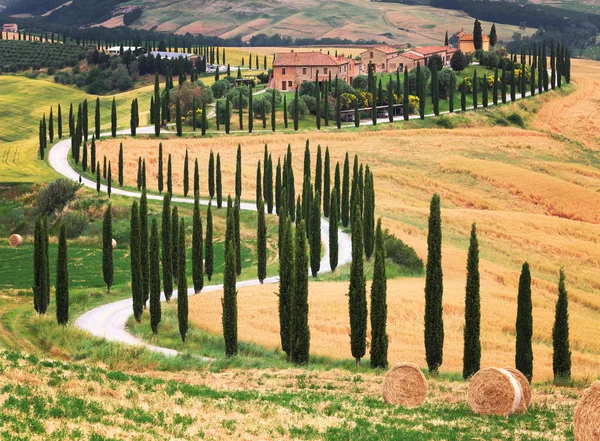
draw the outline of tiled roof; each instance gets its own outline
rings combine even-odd
[[[348,61],[339,61],[329,55],[318,52],[290,52],[286,53],[279,53],[275,55],[275,59],[272,66],[336,66],[340,64],[344,64]]]
[[[363,53],[368,52],[373,50],[377,50],[386,54],[394,54],[398,52],[398,50],[392,47],[388,46],[376,46],[364,52],[361,53]]]
[[[425,57],[416,54],[414,53],[409,52],[400,54],[398,55],[404,57],[414,60],[419,60],[424,58]]]
[[[461,41],[474,41],[474,37],[473,34],[468,34],[462,33],[464,34],[459,33],[458,36],[458,40]],[[482,34],[482,41],[489,41],[489,37],[488,35]]]
[[[421,54],[425,56],[430,55],[441,52],[447,52],[449,48],[449,46],[427,46],[425,47],[411,49],[411,52],[415,52]]]

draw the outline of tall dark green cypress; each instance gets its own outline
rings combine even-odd
[[[510,82],[510,92],[511,102],[514,102],[516,99],[516,76],[514,70],[514,68],[511,69]]]
[[[194,169],[193,188],[194,186],[194,195],[199,195],[199,190],[200,186],[199,181],[199,167],[198,160],[199,159],[195,158]]]
[[[507,73],[507,67],[506,65],[509,63],[505,63],[505,65],[503,68],[500,86],[501,86],[501,100],[504,105],[507,101],[507,84],[508,80]]]
[[[525,375],[531,383],[533,373],[533,354],[532,345],[533,323],[532,309],[531,288],[531,277],[529,268],[529,264],[525,262],[522,267],[519,284],[517,303],[516,334],[516,346],[515,367]]]
[[[172,246],[171,233],[172,235],[170,200],[169,196],[165,195],[163,198],[162,221],[161,227],[162,249],[162,260],[163,282],[163,288],[166,300],[169,301],[172,295],[173,289],[172,257]]]
[[[349,199],[350,195],[349,159],[348,152],[346,152],[343,171],[342,191],[341,196],[341,222],[344,227],[348,227],[349,223],[349,219],[350,201]]]
[[[222,191],[222,183],[221,168],[220,153],[217,153],[216,170],[216,192],[217,206],[218,208],[222,208],[222,202],[223,198]]]
[[[409,110],[409,103],[410,87],[410,83],[408,75],[408,69],[404,69],[404,74],[403,85],[404,89],[403,98],[403,117],[406,122],[409,118],[410,111]]]
[[[158,178],[157,176],[158,183],[158,187],[159,193],[163,194],[162,193],[164,184],[163,171],[163,150],[162,141],[159,145],[158,167]]]
[[[34,284],[33,288],[34,298],[34,309],[41,314],[46,314],[49,298],[48,276],[47,271],[49,270],[48,263],[48,251],[46,242],[47,238],[47,230],[44,222],[40,216],[36,219],[34,239]]]
[[[464,350],[463,357],[463,378],[467,379],[480,370],[481,353],[480,332],[480,321],[481,317],[480,308],[480,286],[479,263],[479,251],[476,227],[474,222],[471,231],[470,242],[467,261],[467,274],[465,304]]]
[[[565,286],[565,278],[564,271],[561,267],[559,278],[558,293],[558,299],[556,305],[555,316],[555,320],[552,333],[553,345],[553,370],[555,383],[571,379],[571,355],[569,339],[569,324],[568,301],[568,295]]]
[[[443,293],[442,250],[442,237],[440,203],[440,197],[435,193],[431,201],[428,225],[428,256],[426,270],[425,293],[425,329],[424,333],[425,339],[426,358],[430,374],[437,376],[439,368],[442,364],[443,358],[444,329],[443,320],[443,307],[442,303]]]
[[[54,136],[54,132],[53,113],[53,108],[51,107],[49,116],[48,127],[48,132],[50,143],[53,143]]]
[[[352,228],[352,259],[350,271],[349,300],[351,354],[359,367],[361,358],[365,355],[366,351],[367,307],[366,298],[366,288],[363,264],[363,239],[361,218],[359,205],[355,204],[353,208],[355,213]]]
[[[136,125],[137,119],[135,105],[135,100],[132,100],[131,106],[130,121],[130,131],[131,135],[135,137],[136,135],[136,131],[137,127]]]
[[[431,90],[433,109],[435,115],[438,116],[439,114],[439,89],[438,74],[437,67],[433,65],[433,69],[431,71]]]
[[[295,270],[294,293],[292,297],[291,310],[291,324],[290,337],[291,361],[297,365],[303,365],[307,364],[309,360],[310,344],[310,332],[308,324],[309,305],[308,304],[308,264],[307,259],[305,221],[301,220],[296,230],[295,241]]]
[[[49,247],[48,224],[48,220],[46,215],[42,219],[42,225],[43,227],[42,231],[42,235],[44,248],[44,254],[43,263],[45,267],[44,270],[45,280],[44,289],[45,297],[45,301],[46,309],[50,302],[50,275],[49,252]]]
[[[236,270],[236,258],[233,209],[231,207],[231,199],[229,199],[229,205],[227,217],[227,228],[225,246],[224,269],[224,291],[222,303],[223,311],[222,317],[223,331],[225,346],[225,353],[228,357],[236,355],[238,351],[237,306],[237,298],[236,281],[237,277]]]
[[[317,190],[314,197],[310,203],[308,221],[312,224],[309,230],[310,244],[310,267],[312,276],[316,278],[320,270],[321,250],[321,230],[320,226],[321,216],[321,199],[320,194]]]
[[[329,214],[331,191],[331,175],[330,156],[328,146],[326,149],[323,170],[323,212],[325,217],[328,218]]]
[[[118,160],[118,182],[120,187],[124,186],[123,185],[124,180],[123,159],[123,146],[122,141],[120,144]]]
[[[184,162],[183,183],[184,198],[185,196],[186,198],[189,192],[189,162],[188,151],[186,148],[186,152]]]
[[[319,77],[319,71],[317,68],[315,76],[315,92],[316,106],[315,110],[316,120],[316,126],[317,130],[320,130],[321,126],[321,87],[318,79]]]
[[[233,210],[234,222],[235,241],[236,263],[236,269],[238,277],[241,273],[242,268],[241,255],[241,243],[240,220],[240,202],[239,198],[236,198],[235,203]]]
[[[97,97],[95,111],[95,136],[98,140],[99,139],[101,135],[101,123],[100,110],[101,112],[100,103],[100,99],[101,98]]]
[[[56,284],[56,312],[58,324],[65,325],[68,323],[69,315],[69,286],[68,263],[66,233],[66,227],[64,223],[60,227],[57,261]]]
[[[266,171],[266,175],[264,178],[265,182],[264,189],[265,194],[265,198],[267,205],[267,212],[272,215],[273,211],[274,204],[273,191],[273,167],[272,156],[273,155],[269,154],[267,162]]]
[[[498,106],[498,80],[499,82],[498,73],[498,67],[496,66],[494,70],[494,80],[493,84],[492,97],[494,106]]]
[[[196,193],[194,204],[193,222],[192,243],[192,274],[194,289],[195,293],[199,293],[203,287],[203,240],[202,223],[199,205],[199,197]]]
[[[109,160],[108,164],[107,179],[107,193],[109,198],[111,197],[112,187],[112,178],[111,163]]]
[[[177,267],[178,271],[178,285],[177,306],[177,310],[179,329],[183,343],[186,342],[188,327],[188,301],[186,269],[186,253],[185,230],[185,220],[181,219],[179,224],[178,235],[178,255],[177,253],[178,263]]]
[[[62,105],[58,104],[57,115],[57,128],[58,138],[61,139],[62,139],[62,113],[61,106]]]
[[[262,179],[261,170],[260,159],[257,164],[256,185],[256,197],[255,199],[257,208],[258,210],[259,203],[263,200],[262,193]]]
[[[289,362],[291,353],[291,326],[292,304],[294,292],[295,266],[294,245],[291,220],[288,216],[280,216],[283,221],[283,229],[282,234],[280,231],[281,250],[279,262],[279,293],[278,298],[279,318],[281,347],[286,354]]]
[[[134,201],[132,205],[130,224],[130,250],[131,272],[131,284],[133,304],[133,310],[136,321],[140,322],[143,311],[143,298],[141,268],[141,266],[140,220],[137,201]]]
[[[116,102],[114,96],[113,99],[111,113],[111,133],[112,137],[116,137],[117,125],[117,117]]]
[[[323,172],[322,153],[320,143],[317,148],[317,152],[315,170],[314,190],[315,194],[318,193],[321,195],[323,194],[322,186]]]
[[[149,307],[150,311],[150,320],[151,328],[154,334],[158,334],[158,326],[161,320],[160,287],[160,274],[159,243],[157,219],[153,218],[151,227],[150,246],[150,269],[149,273],[150,277],[149,285],[150,293]]]
[[[371,345],[370,349],[371,363],[371,368],[387,368],[388,364],[388,351],[387,322],[387,281],[385,263],[385,249],[382,229],[381,226],[381,219],[378,219],[377,228],[375,238],[375,256],[373,272],[373,279],[371,287],[371,311],[370,315],[371,327]]]
[[[482,92],[482,106],[487,109],[489,100],[488,97],[488,86],[487,79],[484,75],[483,79]]]
[[[248,132],[252,134],[253,128],[253,88],[251,84],[250,86],[249,90],[248,117]]]
[[[236,163],[235,186],[235,194],[236,198],[241,198],[242,188],[242,167],[241,160],[242,162],[241,151],[241,146],[239,143],[236,156]]]
[[[267,234],[265,216],[265,208],[262,200],[260,198],[257,209],[258,213],[257,228],[257,265],[258,279],[261,285],[266,277],[267,251]]]
[[[278,158],[278,163],[276,168],[275,187],[275,203],[276,215],[280,215],[281,211],[282,203],[281,205],[282,197],[282,179],[281,172],[282,174],[281,165],[281,160],[282,159]]]
[[[201,129],[201,132],[202,136],[205,136],[208,125],[207,119],[206,108],[206,104],[204,101],[202,104]]]
[[[204,269],[206,274],[209,281],[211,281],[214,268],[214,258],[213,235],[213,229],[212,206],[212,201],[209,201],[207,212],[206,229],[205,252],[205,256]]]
[[[149,268],[148,220],[148,207],[146,189],[143,189],[141,198],[139,211],[140,215],[140,257],[142,300],[143,307],[146,308],[147,303],[149,296],[149,281],[150,277]]]
[[[181,107],[179,97],[176,101],[176,135],[179,137],[183,136],[182,135],[182,122]]]
[[[136,185],[138,192],[142,187],[142,160],[141,155],[139,158],[138,156],[137,176],[137,180]]]
[[[103,219],[103,232],[102,236],[103,250],[103,268],[102,266],[103,274],[103,278],[106,285],[108,293],[110,293],[110,289],[113,283],[114,278],[113,255],[113,251],[112,242],[113,238],[112,231],[112,213],[111,206],[109,203],[105,211]]]
[[[426,93],[426,81],[423,69],[422,71],[421,69],[419,77],[420,78],[419,83],[419,113],[420,119],[424,119],[425,115]]]
[[[293,120],[294,124],[294,131],[298,131],[299,127],[299,94],[298,87],[296,87],[294,102]]]
[[[99,162],[97,162],[96,167],[96,189],[99,196],[99,194],[101,189],[100,172],[100,166]]]
[[[374,236],[375,220],[374,207],[375,203],[374,190],[374,183],[372,174],[367,166],[365,175],[364,192],[363,198],[364,202],[363,217],[364,242],[365,254],[367,261],[371,258],[374,248]]]
[[[477,71],[475,68],[474,73],[472,85],[472,101],[474,110],[477,110],[478,106],[478,86]]]
[[[215,171],[214,154],[212,150],[211,149],[209,157],[208,170],[208,190],[210,199],[214,199],[215,189]]]
[[[167,191],[169,198],[172,198],[173,192],[172,170],[172,163],[171,154],[168,155],[167,168]]]
[[[161,118],[161,102],[159,80],[159,76],[158,71],[155,75],[154,94],[154,132],[156,137],[160,137],[160,131],[162,123]]]
[[[283,102],[283,110],[284,126],[286,130],[288,127],[288,112],[287,101],[287,97],[284,93]]]
[[[172,264],[172,271],[175,283],[177,283],[179,274],[177,266],[178,266],[179,262],[178,254],[179,250],[179,235],[178,231],[179,225],[178,206],[174,206],[172,210],[171,217],[171,242]]]
[[[334,272],[338,264],[338,257],[339,247],[338,243],[339,203],[337,189],[334,187],[331,194],[329,216],[329,251],[330,269]]]
[[[276,92],[274,87],[272,91],[271,102],[271,128],[274,133],[276,130],[276,98],[275,94]]]

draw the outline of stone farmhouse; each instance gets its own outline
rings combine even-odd
[[[473,34],[466,34],[463,27],[461,30],[457,35],[458,41],[458,49],[465,53],[469,53],[475,51]],[[482,34],[482,50],[489,51],[490,47],[490,40],[488,35]]]
[[[369,64],[371,64],[374,72],[395,72],[398,66],[394,60],[397,56],[399,52],[396,48],[389,46],[375,46],[361,53],[360,54],[361,62],[363,71],[367,73]]]
[[[3,24],[2,32],[7,32],[16,33],[18,32],[18,28],[17,24],[11,23],[5,23],[7,24]]]
[[[321,82],[329,79],[330,75],[333,78],[337,77],[350,85],[354,77],[360,74],[360,62],[352,59],[343,55],[336,57],[320,52],[292,52],[276,54],[273,64],[273,72],[269,82],[269,87],[275,88],[282,91],[294,90],[306,81],[313,81],[317,80],[316,76],[318,70],[318,81]]]
[[[447,46],[428,46],[426,47],[411,49],[398,55],[390,61],[390,67],[395,68],[389,72],[394,72],[396,68],[402,71],[406,68],[410,70],[416,67],[417,63],[421,65],[428,65],[432,56],[436,55],[440,56],[444,67],[449,65],[451,57],[457,49]]]

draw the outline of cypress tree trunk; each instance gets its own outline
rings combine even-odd
[[[150,282],[149,286],[150,292],[150,320],[151,328],[154,334],[158,334],[158,326],[161,320],[160,287],[160,278],[159,247],[158,227],[156,218],[153,218],[151,227],[150,246]]]
[[[371,346],[370,350],[371,364],[371,368],[387,368],[388,364],[388,340],[386,327],[387,323],[387,281],[385,265],[385,252],[383,235],[381,227],[381,219],[378,219],[375,241],[375,258],[373,272],[373,279],[371,287]]]
[[[171,242],[172,264],[172,271],[175,283],[177,284],[179,275],[178,268],[179,260],[178,256],[179,248],[178,249],[179,241],[179,224],[178,207],[174,206],[172,210],[171,219]]]
[[[291,352],[291,359],[294,364],[299,365],[307,364],[309,360],[310,340],[310,331],[308,325],[308,315],[309,311],[308,300],[308,266],[306,248],[306,242],[305,221],[301,220],[296,230],[295,241],[295,272],[294,293],[292,297],[291,316],[291,342],[290,346]]]
[[[479,264],[479,252],[477,235],[475,222],[471,230],[470,244],[468,253],[467,266],[467,277],[466,286],[465,309],[464,346],[463,363],[463,378],[467,379],[480,370],[481,351],[480,334],[480,287]]]
[[[186,153],[184,161],[184,168],[183,185],[184,197],[188,197],[187,196],[189,192],[189,162],[188,151],[186,148]]]
[[[235,240],[236,262],[236,269],[238,277],[241,273],[242,268],[241,259],[241,246],[240,223],[240,201],[238,197],[236,199],[233,211],[234,222],[235,234]]]
[[[555,382],[563,382],[571,379],[571,355],[569,339],[569,330],[568,295],[565,286],[565,278],[564,271],[562,268],[560,272],[558,290],[559,293],[556,305],[555,318],[552,335],[553,341],[553,370]]]
[[[68,282],[67,245],[65,224],[62,224],[60,229],[59,238],[57,262],[56,289],[56,311],[58,324],[65,325],[68,323],[69,315],[69,291]]]
[[[321,239],[321,230],[320,226],[321,218],[321,209],[320,205],[321,201],[320,193],[317,191],[314,198],[311,202],[309,220],[311,224],[310,233],[310,261],[311,273],[314,278],[316,278],[320,269]]]
[[[131,276],[131,284],[133,303],[133,310],[136,321],[140,322],[143,311],[143,299],[141,267],[141,254],[140,231],[140,221],[137,200],[132,203],[131,216],[130,241]]]
[[[343,172],[342,192],[341,207],[341,219],[343,227],[348,227],[349,223],[349,213],[350,205],[349,194],[350,190],[349,185],[349,159],[347,151],[346,153]]]
[[[228,357],[236,355],[238,351],[237,330],[237,318],[236,261],[235,240],[233,210],[229,207],[227,218],[227,227],[225,247],[224,270],[224,291],[222,303],[223,311],[222,320],[225,345],[225,353]]]
[[[112,214],[111,205],[109,204],[104,214],[103,223],[103,234],[102,238],[103,248],[103,277],[104,281],[107,286],[107,291],[110,295],[110,289],[112,285],[114,276],[113,260],[112,235]]]
[[[170,153],[168,157],[167,170],[167,190],[169,198],[172,198],[173,193],[172,176],[172,164],[171,155]]]
[[[216,172],[216,184],[217,202],[217,206],[218,208],[222,208],[222,183],[221,168],[220,155],[221,154],[217,153]]]
[[[279,264],[279,313],[280,335],[282,349],[287,355],[288,361],[290,361],[291,351],[291,327],[292,301],[294,293],[294,281],[295,277],[294,264],[294,245],[291,221],[288,216],[280,216],[280,223],[283,219],[283,232],[280,231],[281,250]]]
[[[211,281],[212,276],[214,267],[214,259],[213,236],[213,229],[212,206],[212,201],[209,201],[207,211],[206,230],[205,253],[205,272],[209,281]]]
[[[262,284],[266,276],[267,252],[266,245],[267,234],[265,218],[265,208],[262,199],[259,199],[257,209],[258,214],[257,229],[257,242],[258,278],[261,284]]]
[[[366,303],[366,290],[363,263],[363,244],[361,219],[359,206],[356,203],[353,208],[355,213],[354,217],[355,219],[352,225],[352,261],[350,271],[349,302],[350,328],[351,352],[357,366],[359,366],[361,358],[365,355],[366,349],[367,304]]]
[[[443,360],[443,348],[444,336],[442,299],[443,293],[442,252],[442,238],[440,204],[440,197],[435,193],[431,201],[428,234],[428,257],[426,269],[425,296],[425,345],[427,362],[430,373],[436,377]]]
[[[114,96],[113,98],[111,114],[111,133],[112,137],[116,137],[117,123],[117,117],[116,102]]]
[[[147,303],[149,296],[149,281],[150,277],[149,268],[148,222],[148,207],[146,190],[143,189],[140,204],[140,250],[141,256],[140,260],[141,274],[142,300],[143,307],[146,308]]]
[[[533,372],[532,329],[533,325],[531,291],[531,277],[528,263],[526,261],[522,267],[519,283],[516,325],[516,348],[515,367],[525,375],[531,383]]]
[[[202,224],[199,205],[199,197],[197,193],[195,196],[193,220],[192,247],[192,272],[194,289],[195,293],[199,293],[203,287],[203,239]]]
[[[185,222],[182,218],[179,225],[178,240],[178,266],[178,283],[177,310],[179,329],[183,343],[185,343],[188,329],[188,297],[187,288],[186,265],[185,231]]]
[[[163,289],[165,294],[166,301],[169,301],[172,295],[173,290],[172,259],[171,219],[170,198],[166,194],[163,199],[162,222],[161,226],[162,250]]]
[[[242,145],[238,144],[236,159],[236,164],[235,187],[235,194],[236,198],[241,198],[242,188],[242,167],[241,163],[242,159],[241,154],[241,146]]]
[[[338,242],[339,205],[337,189],[334,187],[331,194],[331,198],[329,214],[329,252],[330,266],[333,273],[338,266],[338,253],[339,249]]]
[[[210,199],[213,199],[215,192],[215,174],[214,155],[212,150],[211,149],[209,157],[208,170],[208,190]]]

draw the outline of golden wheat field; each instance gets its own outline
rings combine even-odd
[[[573,60],[573,75],[578,89],[568,96],[545,101],[527,130],[511,127],[478,126],[448,130],[439,129],[405,130],[390,129],[357,132],[294,134],[261,134],[203,139],[171,139],[163,142],[165,154],[172,153],[175,187],[180,187],[186,147],[192,160],[197,157],[201,165],[201,193],[206,194],[206,166],[210,149],[222,156],[224,193],[233,192],[236,148],[239,142],[243,151],[243,199],[252,200],[255,193],[256,165],[267,142],[275,163],[291,143],[294,157],[296,184],[300,189],[302,160],[306,138],[310,140],[313,167],[318,144],[329,148],[333,165],[348,152],[370,166],[375,176],[377,216],[383,217],[383,224],[426,259],[427,221],[430,197],[437,192],[442,198],[445,342],[443,371],[459,372],[462,367],[462,337],[467,247],[471,223],[477,222],[480,250],[483,365],[511,365],[514,361],[514,331],[518,275],[523,262],[529,261],[533,278],[534,336],[534,379],[540,381],[552,378],[552,332],[559,268],[565,268],[570,301],[571,346],[574,376],[581,379],[595,379],[600,372],[600,342],[595,336],[600,323],[600,217],[599,124],[590,111],[600,109],[600,63]],[[424,279],[397,279],[388,281],[388,332],[391,340],[390,362],[409,361],[425,367],[423,340]],[[347,283],[316,282],[310,284],[311,353],[350,359]],[[240,289],[239,294],[239,338],[273,347],[279,346],[276,285]],[[147,158],[149,183],[155,182],[158,146],[155,140],[125,139],[125,183],[134,186],[138,155]],[[198,327],[221,333],[221,293],[210,293],[190,299],[191,319]],[[111,140],[97,144],[99,153],[116,162],[119,141]]]

